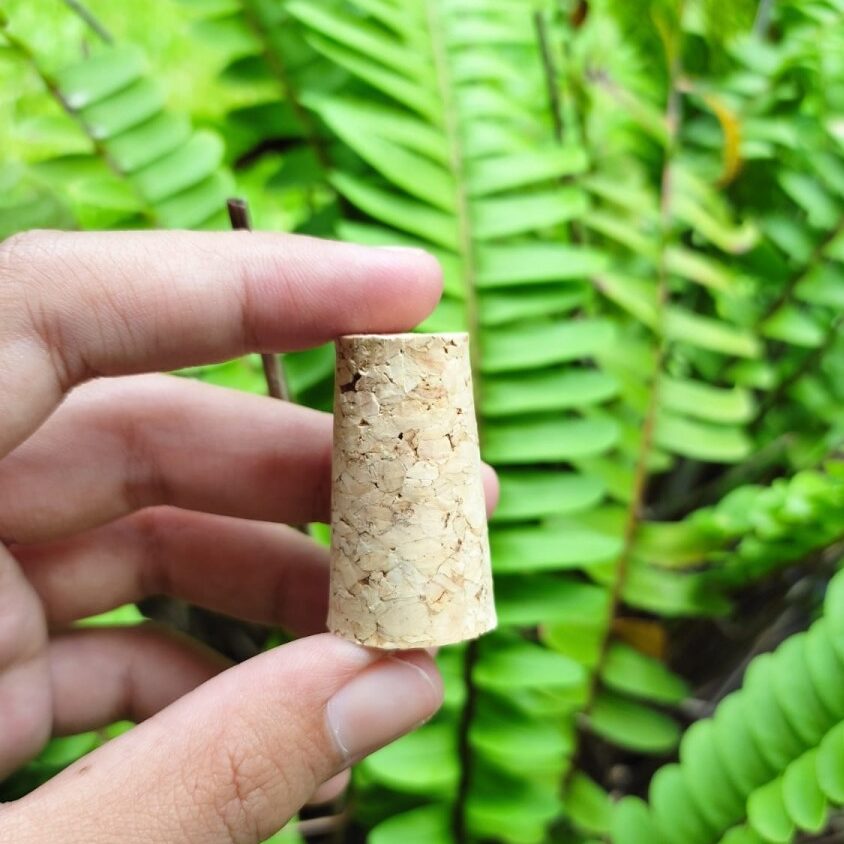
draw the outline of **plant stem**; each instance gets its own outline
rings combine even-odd
[[[662,501],[650,510],[650,517],[656,521],[670,521],[719,500],[732,489],[742,484],[755,483],[764,475],[771,475],[770,468],[780,462],[793,436],[788,434],[783,434],[760,448],[744,462],[733,466],[722,474],[710,481],[675,499]]]
[[[819,361],[832,345],[837,337],[842,321],[842,317],[838,316],[834,320],[823,342],[803,358],[800,364],[771,391],[760,405],[756,415],[750,424],[751,429],[758,428],[767,412],[776,405],[791,387]]]
[[[438,89],[443,107],[443,127],[448,143],[450,168],[455,180],[455,199],[458,233],[458,249],[466,298],[466,315],[467,327],[470,337],[470,354],[473,373],[480,374],[479,322],[474,245],[469,199],[466,188],[467,178],[457,108],[453,94],[454,84],[449,67],[446,44],[434,7],[439,0],[426,0],[426,9]],[[478,379],[475,380],[475,403],[479,407]],[[482,429],[478,432],[482,440]]]
[[[467,179],[457,107],[454,97],[454,84],[450,70],[445,37],[442,32],[438,0],[426,0],[425,7],[437,85],[443,107],[442,127],[448,143],[450,168],[454,178],[458,236],[458,249],[466,298],[466,319],[470,340],[471,367],[474,374],[479,376],[481,352],[479,334],[480,327],[476,286],[476,269],[471,217],[466,186]],[[466,699],[457,728],[457,743],[460,762],[460,774],[452,816],[452,828],[456,844],[465,844],[469,839],[466,818],[466,804],[471,787],[473,771],[473,759],[469,739],[478,694],[473,683],[473,671],[478,658],[478,644],[471,641],[466,648],[463,666],[463,678],[466,690]],[[475,406],[480,409],[479,377],[473,380]],[[480,415],[478,420],[479,438],[483,445],[483,427]]]
[[[247,24],[261,43],[265,60],[271,71],[278,81],[294,113],[304,129],[305,140],[321,167],[326,170],[331,169],[331,162],[324,141],[320,136],[313,116],[300,101],[296,89],[282,55],[273,43],[268,33],[269,26],[261,17],[254,4],[254,0],[242,0],[242,8]]]
[[[564,139],[564,128],[561,103],[558,84],[558,73],[549,38],[547,24],[544,13],[540,8],[533,11],[533,18],[539,44],[550,110],[554,128],[555,139],[561,144]]]
[[[761,326],[780,310],[791,298],[798,285],[823,257],[825,251],[844,231],[844,215],[836,226],[825,233],[823,238],[815,246],[806,262],[791,274],[777,297],[765,310],[759,320],[757,325]]]
[[[279,356],[272,353],[261,354],[262,365],[269,395],[274,398],[286,401],[290,401],[290,393]],[[227,208],[232,228],[236,230],[251,230],[251,226],[247,202],[238,198],[232,198],[227,201]]]
[[[661,177],[660,198],[660,211],[661,223],[659,256],[657,270],[657,291],[658,319],[655,329],[657,343],[654,355],[654,369],[635,466],[631,499],[627,511],[623,533],[622,547],[617,560],[610,592],[607,619],[599,649],[598,657],[591,675],[582,714],[587,718],[595,704],[601,684],[601,677],[608,655],[613,633],[613,624],[623,601],[623,591],[641,519],[648,479],[648,464],[652,448],[658,410],[660,379],[667,348],[663,326],[665,308],[668,302],[668,273],[665,255],[671,238],[672,218],[673,174],[682,103],[679,83],[682,73],[679,46],[669,56],[669,79],[665,116],[667,139]],[[567,770],[563,783],[563,790],[567,788],[576,766],[574,760]]]
[[[110,45],[114,43],[114,39],[110,32],[94,14],[78,0],[64,0],[65,5],[69,7],[103,42]]]
[[[822,258],[827,247],[835,241],[844,231],[844,215],[835,227],[826,232],[821,240],[816,244],[807,260],[792,272],[786,280],[782,289],[775,299],[767,306],[756,322],[755,328],[758,334],[766,322],[770,320],[782,307],[790,301],[799,283],[804,280]],[[735,357],[728,357],[722,363],[717,373],[717,379],[723,377],[727,370],[735,361]],[[764,413],[761,409],[751,424],[751,428],[756,426]],[[764,402],[765,410],[773,404],[769,399]],[[778,388],[775,393],[777,399],[782,395],[782,391]]]

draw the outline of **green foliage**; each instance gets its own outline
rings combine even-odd
[[[710,718],[699,720],[684,735],[679,748],[679,763],[662,767],[650,783],[647,807],[633,797],[621,801],[613,811],[613,840],[619,844],[737,842],[792,842],[801,834],[818,834],[825,828],[831,810],[844,805],[844,620],[844,573],[838,573],[829,586],[823,615],[806,631],[792,636],[772,653],[759,656],[748,667],[742,688],[723,699]]]
[[[52,130],[70,135],[81,149],[69,155],[50,156],[33,164],[33,177],[48,182],[64,196],[80,227],[135,227],[145,225],[169,227],[218,228],[226,219],[221,207],[234,184],[230,175],[221,166],[224,142],[215,134],[206,130],[193,131],[189,119],[164,111],[164,96],[160,86],[147,78],[144,57],[138,48],[128,46],[102,47],[92,55],[50,73],[23,39],[7,28],[5,37],[9,47],[28,63],[69,119],[65,121],[55,115]]]
[[[713,564],[712,577],[734,586],[758,580],[775,569],[806,557],[810,552],[828,547],[844,539],[844,523],[840,515],[844,509],[844,467],[839,461],[828,465],[824,471],[804,470],[787,479],[778,479],[768,487],[746,486],[733,490],[714,507],[697,511],[688,521],[689,527],[711,539],[717,538],[719,549],[711,551],[708,559]]]
[[[699,703],[716,697],[762,635],[800,603],[788,589],[810,575],[823,581],[842,535],[844,404],[844,155],[844,8],[840,0],[782,0],[777,4],[702,0],[547,2],[520,0],[155,0],[154,9],[171,27],[127,22],[110,0],[91,3],[118,37],[114,45],[100,45],[71,13],[37,14],[22,0],[9,0],[0,81],[18,95],[0,103],[0,237],[26,227],[224,226],[223,198],[235,189],[248,198],[259,227],[325,234],[363,243],[423,246],[439,258],[446,278],[443,299],[423,330],[470,330],[483,454],[499,471],[502,499],[490,527],[501,630],[481,640],[440,653],[447,703],[434,721],[357,766],[355,820],[373,842],[613,842],[617,844],[785,841],[823,827],[830,809],[844,801],[840,765],[844,648],[833,610],[844,580],[833,581],[824,618],[751,664],[741,690],[727,696],[710,719],[693,720]],[[286,355],[285,367],[295,400],[327,410],[331,402],[332,349]],[[238,389],[262,391],[260,364],[251,358],[182,373]],[[695,653],[713,640],[724,648],[704,667]]]

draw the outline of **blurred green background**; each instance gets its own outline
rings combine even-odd
[[[431,723],[358,766],[344,814],[335,805],[291,824],[273,840],[396,843],[740,844],[841,839],[844,788],[844,580],[834,578],[844,539],[844,340],[844,1],[824,0],[151,0],[130,6],[112,1],[0,0],[0,238],[33,227],[226,229],[225,198],[247,198],[256,227],[373,243],[422,245],[442,261],[446,293],[424,329],[471,331],[482,451],[499,472],[503,497],[490,528],[501,629],[477,643],[446,649],[438,657],[447,683],[446,706]],[[284,641],[283,632],[254,630],[192,608],[156,601],[118,610],[92,623],[136,623],[147,615],[167,619],[243,659],[243,635],[258,649]],[[0,798],[12,800],[129,724],[97,734],[55,739],[38,760],[0,786]],[[284,356],[283,365],[295,401],[329,409],[334,352],[325,348]],[[251,358],[181,373],[237,389],[264,392],[260,363]]]

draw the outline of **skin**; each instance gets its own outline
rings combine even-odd
[[[441,681],[427,652],[386,655],[326,635],[327,562],[325,549],[283,524],[328,519],[331,421],[327,414],[155,373],[254,352],[289,351],[315,346],[343,333],[407,331],[431,312],[441,293],[440,271],[434,259],[422,251],[368,248],[295,236],[248,233],[89,233],[29,232],[0,243],[0,777],[37,755],[50,736],[91,730],[125,717],[143,723],[84,758],[20,801],[0,806],[0,838],[21,844],[134,842],[258,843],[280,828],[307,800],[323,800],[344,787],[348,765],[427,720],[441,704]],[[232,668],[208,648],[152,624],[122,629],[73,629],[76,620],[158,593],[170,595],[250,621],[283,626],[304,637]],[[498,494],[491,470],[485,480],[490,503]]]

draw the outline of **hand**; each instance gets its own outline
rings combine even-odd
[[[147,596],[165,593],[231,615],[308,634],[323,630],[328,589],[325,550],[283,523],[326,520],[329,506],[331,418],[325,414],[173,377],[137,373],[222,360],[248,352],[295,350],[327,341],[340,333],[406,331],[431,311],[441,291],[437,264],[423,252],[359,247],[299,237],[250,233],[23,234],[0,244],[0,688],[0,777],[36,754],[50,736],[90,730],[124,718],[144,723],[74,764],[29,796],[0,808],[0,839],[22,843],[142,844],[260,842],[281,827],[319,787],[358,759],[430,718],[441,701],[441,683],[431,658],[424,651],[392,656],[359,647],[322,632],[229,668],[219,654],[153,625],[120,629],[71,629],[74,621]]]

